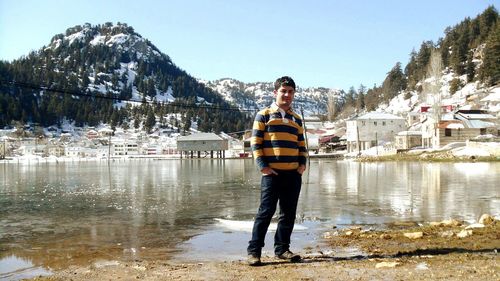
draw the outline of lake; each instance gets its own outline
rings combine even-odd
[[[68,162],[31,164],[0,163],[0,279],[16,279],[48,274],[52,271],[72,265],[84,265],[134,260],[155,259],[177,261],[235,260],[245,258],[253,219],[259,204],[260,176],[252,159],[186,159],[182,160],[151,160]],[[311,159],[310,167],[303,177],[303,185],[298,207],[297,225],[292,237],[292,250],[300,252],[306,249],[323,250],[321,234],[334,228],[343,228],[358,224],[364,227],[381,228],[388,223],[405,221],[418,222],[439,221],[450,218],[475,222],[484,212],[498,217],[500,213],[500,162],[474,163],[378,162],[362,163],[349,160]],[[267,235],[264,254],[272,255],[272,232]]]

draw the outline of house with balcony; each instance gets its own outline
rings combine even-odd
[[[90,140],[91,140],[95,139],[99,137],[99,133],[95,130],[93,129],[88,130],[85,134],[85,136]]]
[[[122,156],[135,155],[139,155],[139,146],[137,142],[132,140],[117,139],[113,139],[110,144],[111,148],[110,148],[112,157],[113,156]]]

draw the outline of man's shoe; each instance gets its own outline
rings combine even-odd
[[[247,259],[247,261],[248,265],[253,266],[257,266],[261,265],[261,261],[260,257],[256,255],[252,255],[250,254]]]
[[[277,254],[277,258],[281,259],[288,260],[291,262],[297,262],[301,261],[301,256],[297,254],[292,253],[292,252],[288,250],[283,253],[278,255]]]

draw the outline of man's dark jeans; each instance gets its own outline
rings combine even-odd
[[[261,256],[261,250],[264,245],[265,236],[278,203],[280,208],[279,218],[277,228],[274,239],[274,250],[276,255],[280,255],[289,249],[290,242],[290,238],[294,225],[298,200],[301,188],[302,179],[300,174],[296,170],[289,171],[277,170],[278,175],[267,175],[262,177],[261,182],[261,200],[259,209],[255,219],[252,235],[247,251],[249,255]]]

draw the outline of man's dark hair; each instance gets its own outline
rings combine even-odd
[[[296,86],[294,81],[291,77],[287,76],[284,76],[277,79],[274,84],[274,89],[277,90],[282,86],[288,86],[293,87],[294,90],[296,90]]]

